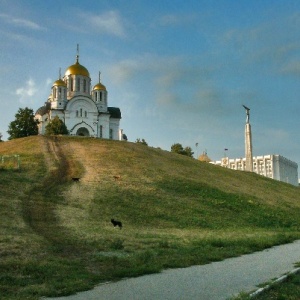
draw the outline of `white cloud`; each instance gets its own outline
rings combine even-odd
[[[300,59],[299,55],[300,45],[299,41],[300,35],[297,29],[300,21],[300,14],[298,13],[291,16],[281,16],[280,21],[276,18],[271,18],[261,23],[254,24],[249,27],[236,28],[234,27],[223,32],[219,39],[222,51],[228,52],[230,56],[235,58],[237,68],[244,67],[258,67],[271,74],[277,74],[294,75],[299,76],[300,72]]]
[[[201,73],[204,71],[197,69],[197,67],[189,69],[188,67],[184,66],[185,63],[184,58],[178,57],[160,57],[155,55],[145,54],[144,55],[138,56],[133,59],[128,59],[118,62],[114,65],[111,66],[109,71],[113,80],[116,80],[119,84],[128,82],[129,81],[136,77],[136,78],[141,75],[152,76],[154,82],[158,85],[170,86],[179,81],[184,81],[184,77],[188,76],[192,74],[197,77]]]
[[[35,94],[36,94],[38,90],[35,83],[33,79],[30,78],[26,83],[27,84],[23,87],[18,88],[16,91],[16,95],[20,96],[20,103],[24,104],[30,102],[28,103],[32,103],[33,99],[32,99]]]
[[[284,65],[282,67],[280,71],[284,74],[290,74],[299,76],[300,74],[300,59],[296,60],[294,60],[290,61]]]
[[[98,32],[99,33],[114,35],[120,37],[124,37],[126,36],[125,31],[125,26],[123,21],[121,17],[117,11],[112,10],[99,15],[98,15],[87,13],[79,13],[79,17],[83,19],[85,23],[89,24],[93,30]]]
[[[139,92],[142,99],[148,96],[146,90],[151,92],[147,104],[151,103],[154,108],[151,113],[157,113],[156,107],[160,105],[160,109],[165,109],[176,112],[183,109],[187,112],[195,113],[200,111],[204,113],[206,111],[219,114],[221,103],[220,98],[220,90],[211,82],[210,75],[214,72],[213,68],[208,68],[190,63],[190,57],[188,61],[181,57],[162,57],[147,55],[143,55],[134,59],[130,59],[119,62],[110,68],[110,76],[117,85],[128,87],[131,82],[135,87],[135,90]]]
[[[29,45],[33,43],[33,39],[25,35],[13,33],[14,32],[8,32],[1,30],[0,31],[0,35],[9,39],[15,41],[23,43],[25,43],[29,44]]]
[[[51,91],[51,85],[53,82],[53,80],[49,78],[37,84],[35,80],[31,78],[29,78],[29,80],[25,82],[26,83],[22,86],[16,89],[15,94],[15,95],[19,96],[19,102],[24,105],[31,105],[36,106],[41,105],[46,101],[48,96]]]
[[[45,84],[47,88],[52,82],[52,79],[48,78],[46,81],[46,84]]]
[[[112,66],[111,65],[109,72],[113,80],[115,81],[119,84],[125,83],[130,80],[141,70],[142,66],[135,60],[124,60]]]
[[[42,30],[45,28],[32,21],[27,19],[17,18],[14,17],[6,14],[0,14],[0,18],[6,22],[6,23],[20,27],[25,27],[29,29],[36,30]]]

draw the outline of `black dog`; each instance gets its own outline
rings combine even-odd
[[[111,218],[111,222],[115,228],[117,225],[121,230],[122,228],[122,222],[112,219]]]

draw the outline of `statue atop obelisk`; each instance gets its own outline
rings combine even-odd
[[[245,135],[245,149],[246,167],[246,171],[253,172],[253,163],[252,144],[252,137],[250,121],[250,109],[244,105],[243,106],[246,111],[246,116]]]

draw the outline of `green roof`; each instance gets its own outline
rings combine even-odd
[[[109,117],[114,118],[121,119],[121,112],[119,108],[115,107],[108,107],[108,112],[109,112],[111,116]]]

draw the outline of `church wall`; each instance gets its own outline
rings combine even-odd
[[[110,134],[109,138],[114,140],[118,140],[119,138],[119,119],[111,118],[110,119]]]
[[[98,137],[106,139],[109,139],[109,137],[110,121],[109,114],[100,114],[98,122]]]
[[[85,96],[83,97],[78,96],[68,101],[65,111],[65,123],[71,135],[76,135],[77,130],[81,126],[85,128],[89,131],[90,136],[97,136],[97,122],[96,124],[98,112],[95,104],[90,98]]]

